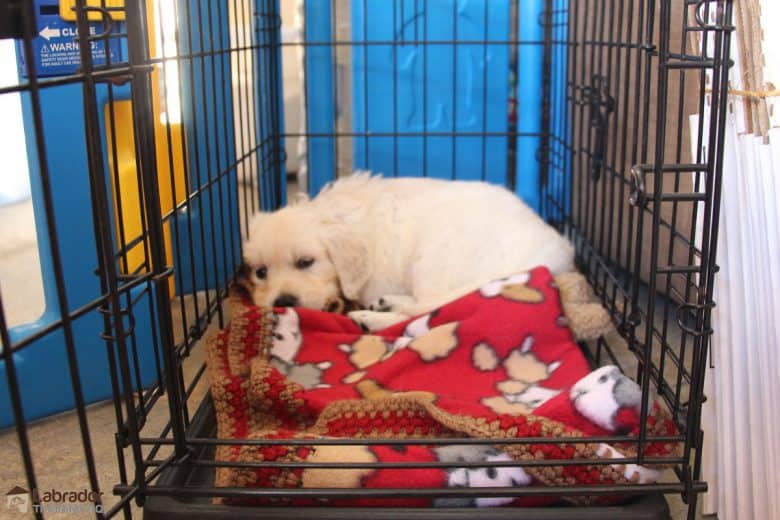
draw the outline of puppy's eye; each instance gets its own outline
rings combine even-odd
[[[255,271],[255,275],[260,279],[265,279],[267,276],[267,267],[263,266],[262,266]]]
[[[301,257],[295,261],[295,267],[300,270],[306,269],[312,266],[314,262],[314,258],[310,257]]]

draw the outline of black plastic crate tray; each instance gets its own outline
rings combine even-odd
[[[197,498],[169,496],[151,496],[146,499],[144,510],[144,520],[234,519],[279,519],[364,520],[368,518],[372,520],[434,520],[445,519],[484,520],[517,519],[552,520],[592,519],[597,520],[663,520],[670,518],[669,508],[663,494],[646,494],[638,496],[619,506],[580,507],[572,506],[474,508],[415,508],[317,507],[229,506],[212,504],[210,497]],[[212,486],[216,468],[176,466],[163,471],[155,484],[162,486]],[[197,437],[216,437],[216,423],[211,399],[208,395],[199,407],[190,425],[188,436]],[[205,446],[197,456],[205,458],[213,458],[215,446]]]

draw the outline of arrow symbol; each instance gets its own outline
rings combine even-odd
[[[48,25],[40,31],[39,35],[46,39],[48,41],[53,37],[58,38],[61,36],[61,32],[59,28],[50,28]]]

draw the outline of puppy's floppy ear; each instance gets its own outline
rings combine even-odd
[[[246,263],[242,263],[235,274],[234,281],[230,288],[231,292],[235,295],[251,299],[254,286],[250,276],[250,268]]]
[[[361,238],[348,231],[347,227],[340,223],[329,220],[322,223],[324,244],[337,272],[342,292],[347,299],[354,300],[358,298],[360,290],[367,282],[372,273],[368,249]]]

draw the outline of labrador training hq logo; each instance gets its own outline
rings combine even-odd
[[[41,490],[35,489],[31,492],[19,486],[15,486],[6,493],[6,510],[25,514],[31,512],[36,514],[49,513],[81,514],[86,513],[94,514],[103,512],[102,498],[104,492],[85,489],[77,490],[59,490],[55,489]]]
[[[30,493],[25,489],[19,486],[16,486],[6,493],[6,509],[22,513],[28,513],[30,501]]]

